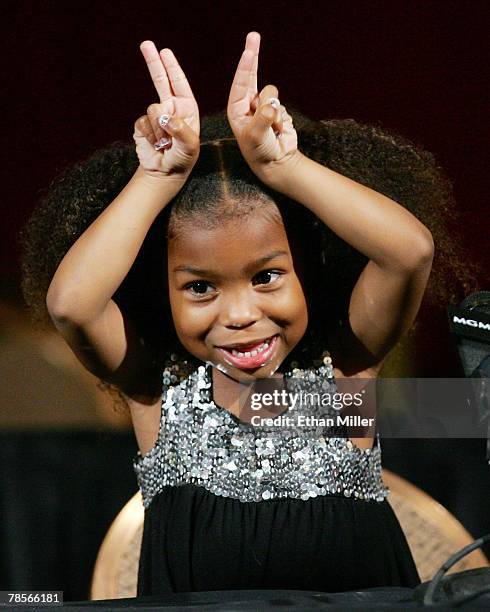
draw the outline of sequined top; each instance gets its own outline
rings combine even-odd
[[[155,446],[143,455],[138,451],[133,463],[145,508],[149,507],[153,498],[166,487],[192,483],[220,496],[251,502],[283,498],[295,498],[304,500],[322,495],[339,494],[364,500],[383,501],[390,492],[381,479],[381,451],[378,435],[373,449],[363,449],[352,444],[348,438],[319,435],[318,428],[296,428],[258,427],[240,420],[228,411],[217,406],[212,399],[212,365],[202,365],[182,381],[172,385],[177,378],[164,371],[162,410],[159,432]],[[289,389],[304,390],[310,383],[330,392],[336,390],[330,356],[320,366],[306,370],[297,369],[283,376]]]

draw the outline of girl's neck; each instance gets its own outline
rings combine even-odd
[[[211,369],[211,397],[215,404],[220,408],[226,410],[238,418],[241,412],[248,408],[250,401],[250,397],[252,393],[261,391],[266,383],[265,379],[260,385],[253,385],[254,381],[242,383],[225,374],[213,366]],[[279,380],[283,380],[283,375],[277,372],[271,379]],[[269,381],[277,387],[277,382],[273,383]]]
[[[232,414],[238,417],[240,410],[240,392],[243,392],[245,386],[221,372],[217,368],[213,367],[211,368],[212,374],[212,383],[211,387],[212,391],[212,398],[216,405],[221,408],[227,410]]]

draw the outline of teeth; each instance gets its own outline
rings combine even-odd
[[[271,341],[264,341],[258,348],[251,351],[240,352],[235,349],[231,349],[231,353],[235,356],[240,358],[247,357],[252,357],[266,350],[270,345]]]

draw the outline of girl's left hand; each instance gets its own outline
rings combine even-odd
[[[297,136],[291,117],[283,106],[279,104],[277,87],[270,85],[266,86],[259,94],[257,90],[257,73],[260,36],[257,32],[250,32],[247,36],[245,49],[241,57],[230,92],[227,110],[228,119],[241,151],[248,164],[257,176],[267,184],[272,184],[293,164],[299,153],[297,146]]]

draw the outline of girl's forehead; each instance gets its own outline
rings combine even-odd
[[[170,240],[168,246],[169,260],[175,261],[177,265],[184,263],[180,260],[199,262],[219,262],[232,264],[263,257],[269,252],[283,252],[290,256],[290,247],[283,221],[279,215],[265,214],[261,211],[256,211],[243,217],[229,219],[212,225],[200,223],[198,218],[186,220],[179,228],[179,232]]]

